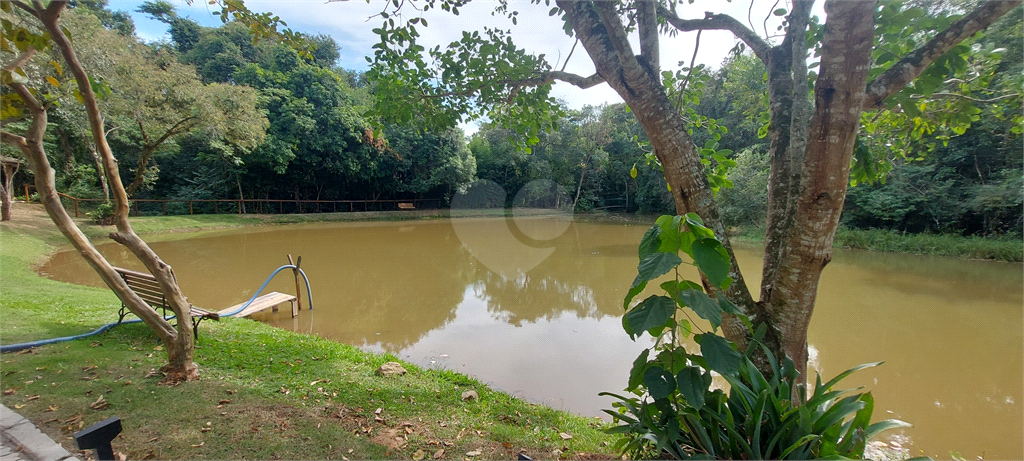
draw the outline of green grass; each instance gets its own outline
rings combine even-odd
[[[984,259],[1014,262],[1021,262],[1024,258],[1024,241],[1019,237],[1009,236],[991,237],[965,236],[945,234],[905,234],[891,230],[867,229],[852,229],[841,226],[836,233],[833,246],[837,248],[858,249],[887,252],[919,254],[974,259]],[[742,226],[731,229],[733,241],[763,244],[765,237],[764,229],[754,226]]]
[[[986,259],[1015,262],[1021,262],[1024,258],[1024,241],[1017,237],[1007,237],[989,238],[974,236],[967,237],[956,235],[926,234],[903,234],[896,231],[871,229],[872,230],[840,228],[836,235],[834,245],[840,248],[862,249],[878,251],[946,256],[975,259]]]
[[[475,459],[512,459],[522,450],[533,458],[551,458],[556,449],[562,458],[613,458],[612,437],[602,432],[603,423],[519,400],[458,373],[403,364],[410,373],[400,377],[383,378],[373,373],[383,362],[400,360],[315,337],[277,329],[249,319],[229,319],[203,322],[195,359],[201,368],[202,380],[173,386],[162,385],[154,371],[164,364],[167,356],[150,331],[140,324],[120,325],[98,336],[1,355],[3,404],[24,415],[75,454],[71,433],[112,415],[121,416],[125,430],[113,446],[130,458],[185,459],[406,459],[417,458],[464,459],[469,452],[480,451]],[[42,226],[5,226],[0,227],[0,272],[3,278],[0,294],[0,338],[4,344],[81,333],[115,320],[119,303],[110,291],[47,280],[32,271],[61,239]],[[261,224],[266,219],[225,215],[132,219],[139,232],[169,232]],[[479,393],[479,401],[462,401],[461,392],[472,389]],[[84,224],[87,235],[102,236],[107,229]]]

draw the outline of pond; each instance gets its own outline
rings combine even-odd
[[[391,352],[420,366],[453,369],[525,399],[588,416],[598,416],[611,402],[596,393],[623,389],[632,359],[651,342],[647,335],[633,343],[621,329],[622,299],[636,273],[636,245],[649,225],[534,218],[465,218],[449,220],[305,224],[207,232],[188,236],[164,236],[152,246],[174,268],[184,291],[194,305],[218,310],[247,300],[275,268],[287,263],[286,254],[299,255],[312,284],[314,307],[292,320],[288,309],[256,316],[257,320],[373,350]],[[885,360],[884,365],[855,373],[839,387],[865,386],[876,397],[875,419],[899,418],[916,425],[882,437],[905,445],[912,455],[997,459],[1024,459],[1024,389],[1024,279],[1020,264],[837,250],[822,279],[809,337],[813,366],[827,379],[859,363]],[[102,283],[74,251],[56,255],[40,271],[55,279],[98,286]],[[751,287],[757,287],[761,263],[760,248],[739,246],[736,253]],[[99,246],[115,265],[142,268],[125,250],[111,243]],[[294,294],[294,280],[288,275],[278,277],[267,289]]]

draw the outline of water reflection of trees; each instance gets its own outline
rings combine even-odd
[[[597,318],[622,315],[621,303],[630,282],[635,275],[635,252],[618,252],[621,243],[630,241],[638,231],[625,227],[573,223],[564,234],[552,242],[555,253],[531,270],[513,277],[493,273],[482,267],[477,270],[478,281],[474,288],[477,297],[486,300],[489,310],[496,318],[517,326],[527,322],[549,321],[567,313],[573,313],[579,318]]]

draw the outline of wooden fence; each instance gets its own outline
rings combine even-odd
[[[226,213],[238,214],[247,213],[270,214],[338,212],[373,211],[387,211],[411,208],[399,204],[412,204],[412,208],[438,208],[444,205],[443,199],[400,199],[378,200],[302,200],[262,199],[131,199],[131,213],[138,217],[144,209],[147,214],[156,212],[163,215],[176,214],[184,214],[184,204],[188,206],[188,214],[207,214],[212,203],[212,214],[220,214],[222,210]],[[100,203],[108,201],[103,199],[77,198],[58,192],[59,196],[73,205],[75,218],[80,217],[80,202],[89,203]],[[168,203],[182,205],[179,209],[171,209],[176,213],[168,213]],[[30,200],[29,188],[35,188],[25,184],[24,189],[26,203]]]

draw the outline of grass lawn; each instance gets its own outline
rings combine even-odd
[[[273,328],[255,321],[228,318],[219,322],[203,321],[196,352],[202,380],[173,386],[161,385],[157,369],[166,362],[166,354],[149,329],[139,324],[119,326],[92,338],[50,345],[0,356],[0,402],[27,417],[71,452],[77,453],[71,433],[113,415],[121,416],[124,432],[114,442],[114,450],[134,459],[513,459],[521,452],[532,458],[614,459],[613,437],[602,432],[603,423],[519,400],[458,373],[423,369],[403,363],[409,374],[398,377],[378,377],[374,371],[385,361],[400,361],[391,356],[367,353],[350,346]],[[0,341],[4,344],[82,333],[115,320],[119,303],[110,291],[47,280],[33,270],[64,241],[38,205],[16,204],[13,221],[0,225]],[[306,218],[221,215],[132,218],[139,233],[162,233],[293,221]],[[81,226],[90,237],[101,237],[109,230],[83,222]],[[383,215],[384,220],[418,218],[416,214]],[[461,395],[474,389],[480,398],[464,402]]]

